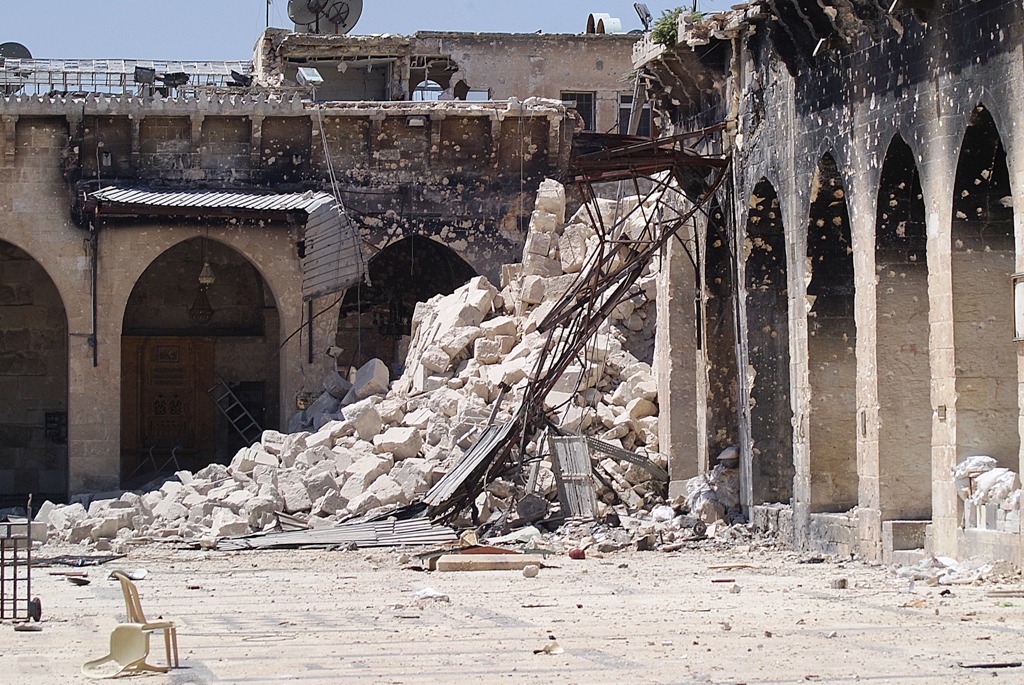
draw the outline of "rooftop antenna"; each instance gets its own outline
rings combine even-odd
[[[360,17],[363,5],[362,0],[289,0],[288,7],[289,18],[293,21],[297,32],[312,33],[332,33],[336,35],[343,35],[350,32]]]
[[[653,21],[653,17],[647,5],[644,3],[634,2],[634,7],[643,25],[645,32],[650,30],[651,25]]]
[[[0,60],[13,59],[33,59],[30,51],[22,44],[15,42],[5,42],[0,45]],[[5,95],[15,95],[23,86],[17,82],[20,78],[16,72],[11,73],[12,78],[8,85],[4,85],[0,86],[0,94]]]
[[[6,42],[1,44],[0,45],[0,58],[21,59],[31,59],[32,57],[30,51],[22,44],[14,42]]]

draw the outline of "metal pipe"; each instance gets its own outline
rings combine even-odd
[[[313,303],[312,299],[307,301],[308,334],[307,336],[308,358],[308,363],[313,364]]]
[[[91,262],[91,298],[92,318],[91,331],[88,342],[92,352],[92,367],[98,367],[97,321],[98,315],[97,279],[98,259],[98,239],[99,229],[98,208],[91,228],[90,242]]]

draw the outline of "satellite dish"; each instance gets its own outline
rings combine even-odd
[[[354,27],[361,15],[363,4],[362,0],[335,0],[329,2],[324,14],[327,20],[332,26],[336,35],[348,34]]]
[[[22,44],[14,42],[8,42],[0,44],[0,58],[21,59],[31,59],[32,56],[29,50]]]
[[[287,8],[287,13],[290,19],[297,25],[315,25],[317,20],[317,16],[315,12],[310,10],[309,4],[308,0],[289,0]]]

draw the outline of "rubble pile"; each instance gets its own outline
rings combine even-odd
[[[1021,488],[1017,473],[1005,468],[998,467],[996,459],[986,456],[972,456],[959,463],[954,472],[954,482],[958,495],[964,502],[964,527],[1017,533],[1020,528],[1020,510]]]
[[[450,294],[417,304],[404,374],[390,385],[387,366],[374,358],[348,378],[331,373],[318,400],[291,418],[288,434],[265,430],[260,442],[239,451],[228,466],[213,464],[194,474],[182,472],[155,491],[67,506],[49,506],[36,518],[49,522],[51,535],[72,542],[124,541],[134,537],[205,539],[241,535],[275,526],[280,511],[304,519],[312,527],[329,526],[344,518],[409,504],[438,480],[489,423],[508,421],[518,407],[546,339],[536,328],[577,277],[599,244],[593,219],[585,206],[567,222],[564,187],[547,179],[538,192],[521,263],[503,266],[500,290],[479,276]],[[569,367],[544,403],[553,422],[565,431],[596,436],[615,447],[635,452],[664,468],[668,463],[658,446],[658,392],[652,366],[655,327],[656,265],[651,266],[596,334],[577,364]],[[599,514],[603,519],[617,503],[623,513],[654,509],[664,519],[648,520],[645,512],[614,535],[649,537],[651,524],[663,541],[682,528],[659,507],[663,489],[644,468],[607,457],[597,466]],[[480,523],[512,511],[529,493],[546,504],[530,512],[533,521],[558,510],[556,481],[545,446],[533,441],[527,447],[528,458],[542,457],[532,493],[522,484],[504,480],[493,481],[475,503]],[[718,485],[736,470],[722,467],[685,503],[718,521],[736,505]],[[598,200],[601,222],[610,227],[640,201],[631,196],[620,201]]]
[[[935,557],[928,555],[913,566],[899,566],[891,569],[898,581],[918,581],[928,585],[964,585],[979,584],[986,581],[996,583],[1019,579],[1020,574],[1009,562],[975,557],[969,558],[959,562],[954,559],[946,557]]]

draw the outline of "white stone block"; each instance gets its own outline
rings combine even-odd
[[[518,336],[518,328],[515,319],[509,316],[499,316],[484,322],[479,327],[485,336],[492,339],[498,336],[510,336],[514,337]]]
[[[393,465],[393,459],[374,455],[364,457],[356,461],[345,471],[346,479],[344,486],[340,490],[342,496],[347,500],[351,500],[366,491],[370,484],[379,477],[389,472]]]
[[[637,398],[630,401],[626,406],[626,412],[632,419],[637,420],[648,417],[657,415],[657,406],[648,400],[641,398]]]
[[[265,449],[257,449],[254,454],[253,458],[255,463],[254,469],[260,466],[267,466],[275,468],[279,467],[279,460],[277,456]]]
[[[529,254],[526,254],[523,260],[523,271],[524,277],[531,275],[536,275],[544,278],[548,278],[562,275],[562,269],[560,261],[553,260],[547,257]]]
[[[566,197],[564,186],[556,180],[550,179],[546,179],[539,185],[535,203],[535,209],[551,213],[556,219],[559,226],[565,222]]]
[[[544,283],[544,278],[536,275],[528,275],[523,280],[520,292],[520,301],[527,304],[539,304],[544,301],[545,294]]]
[[[242,447],[236,454],[230,463],[229,468],[232,473],[251,473],[256,464],[253,454],[254,449],[251,447]]]
[[[390,377],[387,366],[379,358],[370,360],[357,371],[355,381],[352,389],[357,399],[364,399],[372,395],[387,393]]]
[[[308,475],[304,480],[309,498],[314,501],[318,500],[329,491],[338,489],[338,485],[331,473],[327,472],[321,472],[314,475]]]
[[[223,501],[223,502],[231,512],[238,514],[254,495],[245,489],[241,489],[234,492],[227,496]]]
[[[418,455],[423,443],[419,430],[405,427],[391,427],[383,434],[374,438],[374,444],[378,452],[389,452],[397,459],[404,459],[414,457]]]
[[[480,327],[475,326],[466,326],[449,330],[441,336],[439,343],[442,348],[450,357],[454,358],[463,351],[483,333]]]
[[[413,427],[421,429],[425,428],[430,420],[433,416],[433,412],[428,407],[421,407],[406,415],[404,419],[404,424],[407,426]]]
[[[297,464],[302,464],[307,467],[311,467],[320,463],[326,460],[333,460],[335,455],[333,451],[326,445],[319,445],[308,449],[299,454],[295,462]]]
[[[583,267],[587,254],[587,243],[588,231],[581,224],[572,224],[566,227],[558,242],[559,256],[563,271],[568,274],[578,273]]]
[[[286,438],[289,436],[284,433],[280,433],[274,430],[265,430],[260,438],[260,444],[262,444],[264,449],[272,455],[280,455]]]
[[[189,511],[183,506],[170,498],[166,498],[154,507],[152,512],[155,517],[170,522],[186,517]]]
[[[474,344],[474,358],[484,364],[493,364],[498,362],[502,359],[501,343],[496,340],[492,340],[485,338],[478,338]]]
[[[411,458],[401,462],[394,467],[388,475],[400,485],[409,502],[416,496],[428,490],[431,467],[427,459]]]
[[[382,422],[390,424],[397,424],[402,422],[404,418],[406,410],[406,403],[402,398],[385,400],[377,408],[381,418]]]
[[[387,475],[383,475],[376,480],[367,491],[377,496],[379,506],[390,506],[394,505],[403,506],[409,503],[409,498],[406,497],[401,485]]]
[[[451,357],[438,344],[427,348],[423,353],[419,360],[421,365],[430,372],[444,372],[448,370],[451,362]]]
[[[305,432],[288,434],[282,445],[280,455],[282,465],[286,467],[291,467],[294,463],[295,459],[301,452],[307,448],[306,439],[310,434]]]
[[[337,490],[330,490],[320,497],[314,504],[311,512],[316,515],[327,515],[332,516],[345,509],[347,502],[340,494]]]
[[[503,289],[507,288],[511,283],[520,279],[522,274],[521,264],[504,264],[502,267],[500,283]]]
[[[529,230],[532,233],[538,232],[547,233],[553,233],[559,228],[560,224],[556,215],[550,212],[539,210],[534,210],[531,215]]]
[[[485,315],[490,312],[494,299],[498,293],[497,289],[483,276],[478,276],[471,279],[468,284],[468,290],[466,294],[466,303],[477,310],[481,315]],[[479,320],[475,323],[469,325],[479,325]]]
[[[237,515],[228,509],[224,508],[218,508],[213,514],[212,523],[210,533],[213,537],[230,537],[250,534],[250,530],[248,520]]]
[[[554,234],[549,232],[531,232],[528,233],[524,249],[524,254],[532,254],[547,257],[550,251],[553,240]]]
[[[287,477],[279,477],[279,484],[278,489],[284,501],[284,511],[289,514],[293,514],[302,511],[307,511],[311,508],[312,502],[309,497],[304,483],[295,475],[290,475]]]
[[[279,503],[273,499],[259,495],[248,500],[243,508],[242,514],[247,520],[250,527],[257,530],[261,529],[266,521],[280,511]]]
[[[371,492],[365,492],[348,501],[346,508],[352,515],[360,515],[370,510],[381,506],[380,502],[375,494]]]

